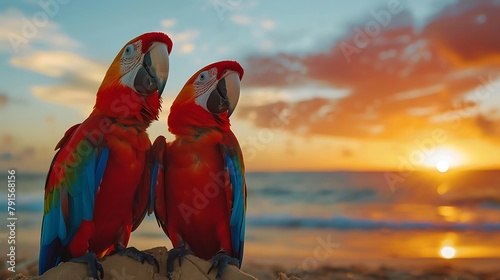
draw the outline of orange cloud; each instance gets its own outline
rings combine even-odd
[[[498,134],[489,127],[499,127],[500,117],[481,118],[478,105],[488,101],[494,92],[500,92],[500,87],[490,85],[495,81],[490,74],[500,72],[500,60],[495,59],[500,53],[500,40],[495,34],[500,22],[495,15],[500,14],[500,6],[493,1],[472,2],[463,0],[455,6],[446,8],[419,31],[407,18],[411,16],[404,12],[395,16],[387,27],[381,27],[379,35],[369,39],[365,45],[356,45],[356,36],[360,37],[358,29],[324,50],[300,56],[284,53],[269,57],[251,56],[247,58],[245,83],[246,87],[290,88],[311,84],[318,86],[350,90],[345,98],[317,98],[296,102],[278,102],[265,105],[240,107],[239,116],[253,120],[260,127],[269,127],[272,116],[281,114],[286,109],[291,117],[287,129],[296,132],[337,136],[376,138],[414,138],[415,134],[441,127],[451,136],[482,137],[485,133],[491,136]],[[360,51],[347,54],[341,47],[347,43]],[[460,114],[465,110],[472,113]],[[361,22],[356,26],[365,26]]]
[[[429,23],[424,32],[429,39],[433,41],[448,58],[460,64],[466,64],[470,63],[475,64],[500,64],[500,37],[494,36],[498,31],[498,26],[500,26],[500,16],[499,18],[500,7],[497,1],[472,1],[462,0],[451,9],[446,9],[440,14],[438,19]]]
[[[0,92],[0,107],[3,107],[7,105],[9,101],[9,99],[7,95],[3,93]]]

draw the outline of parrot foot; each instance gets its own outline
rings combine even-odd
[[[126,248],[123,245],[119,244],[115,244],[115,250],[110,254],[116,254],[130,257],[136,260],[141,262],[142,265],[145,261],[156,268],[157,274],[159,271],[159,264],[155,257],[149,254],[140,251],[134,247],[130,247]]]
[[[88,265],[88,270],[89,276],[90,276],[94,279],[98,280],[103,278],[104,276],[104,270],[95,253],[91,252],[87,252],[86,254],[80,257],[70,259],[69,262],[82,263],[87,263]],[[99,278],[98,273],[98,271],[100,276]]]
[[[224,272],[228,265],[233,265],[238,267],[241,265],[240,264],[239,260],[230,256],[225,252],[223,251],[219,251],[212,259],[212,264],[208,272],[209,274],[212,270],[213,269],[217,267],[218,271],[216,275],[216,279],[219,280],[221,279]]]
[[[175,259],[177,258],[179,263],[179,266],[181,266],[183,260],[186,255],[193,255],[192,251],[189,250],[185,248],[185,244],[180,246],[172,249],[168,251],[167,266],[167,276],[169,280],[173,276],[174,266]]]

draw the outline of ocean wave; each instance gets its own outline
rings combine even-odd
[[[323,188],[317,189],[298,188],[292,189],[279,186],[270,186],[257,189],[249,188],[248,191],[248,195],[249,199],[254,199],[283,200],[287,200],[297,202],[319,203],[323,202],[330,203],[338,202],[347,203],[360,203],[373,202],[377,200],[377,194],[375,190],[367,188],[350,189],[346,188],[338,189],[327,189]]]
[[[325,229],[350,230],[377,230],[381,229],[404,230],[474,230],[493,231],[500,230],[500,223],[484,223],[480,224],[464,223],[448,223],[426,222],[421,222],[409,221],[405,222],[391,221],[379,221],[341,217],[326,218],[310,217],[299,217],[284,215],[277,215],[273,216],[263,216],[257,217],[255,216],[247,217],[247,225],[250,227],[267,227],[290,228],[302,228]]]
[[[17,212],[39,212],[43,213],[44,201],[44,193],[27,193],[29,194],[17,192],[16,195],[15,204],[14,208],[15,208]],[[8,201],[7,198],[7,194],[1,192],[0,197],[0,208],[5,209],[7,208]]]

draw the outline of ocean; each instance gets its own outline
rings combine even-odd
[[[455,254],[452,258],[471,262],[486,263],[481,260],[500,259],[500,170],[485,170],[481,171],[459,171],[443,173],[429,171],[400,173],[396,172],[311,172],[247,173],[248,197],[246,243],[244,258],[246,262],[255,263],[263,262],[302,265],[330,265],[351,263],[380,264],[397,261],[411,263],[417,260],[445,260],[441,253],[443,247],[452,247]],[[37,259],[40,227],[43,210],[43,194],[45,174],[24,173],[18,169],[17,174],[16,206],[17,226],[16,231],[17,259],[33,263]],[[130,245],[143,249],[159,246],[171,248],[171,244],[156,223],[154,217],[147,217],[131,238]],[[3,188],[0,192],[0,217],[7,225],[7,189]],[[8,233],[3,225],[0,240],[3,257],[7,254],[7,243]]]

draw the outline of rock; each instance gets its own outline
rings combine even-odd
[[[301,279],[294,276],[293,275],[290,279],[286,274],[282,273],[279,273],[278,275],[278,279],[276,280],[301,280]]]
[[[147,263],[143,264],[129,257],[125,256],[114,255],[106,257],[101,261],[104,271],[104,280],[152,279],[155,280],[167,280],[166,271],[167,249],[163,246],[144,251],[153,255],[158,261],[160,265],[160,272],[155,274],[155,268],[151,265]],[[175,263],[174,274],[171,280],[210,280],[215,279],[216,271],[207,274],[210,267],[211,263],[194,256],[190,255],[185,257],[180,269],[177,260]],[[67,263],[62,263],[58,266],[47,271],[40,277],[31,278],[31,279],[44,280],[89,279],[86,264],[74,263],[69,262]],[[258,279],[241,271],[237,268],[233,266],[228,266],[223,276],[222,280],[256,280]]]

